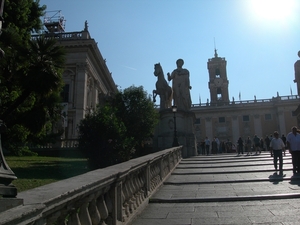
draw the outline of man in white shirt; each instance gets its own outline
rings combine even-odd
[[[292,126],[292,132],[290,132],[287,136],[287,148],[288,148],[291,155],[292,155],[293,173],[295,175],[300,173],[300,134],[298,133],[298,129],[295,125],[293,128]]]
[[[285,146],[281,138],[279,138],[279,134],[276,130],[274,133],[274,137],[271,141],[270,144],[270,148],[271,156],[273,156],[273,161],[276,172],[277,174],[278,169],[277,164],[278,158],[279,160],[279,169],[280,173],[279,173],[282,177],[283,173],[283,160],[282,151],[284,150]]]

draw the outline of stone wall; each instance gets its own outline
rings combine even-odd
[[[124,224],[129,224],[136,215],[147,206],[149,198],[155,193],[158,188],[177,166],[181,159],[181,155],[182,147],[175,147],[151,154],[109,167],[92,171],[81,175],[40,187],[19,193],[17,198],[23,200],[24,204],[5,211],[0,214],[0,225],[12,225],[21,224],[25,225],[56,224],[69,224],[73,225],[86,224],[105,224],[109,225]]]

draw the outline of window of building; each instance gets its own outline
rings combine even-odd
[[[62,93],[61,91],[61,96],[62,102],[69,102],[69,84],[66,84],[63,88]]]
[[[225,117],[219,117],[219,123],[225,123]]]
[[[195,124],[200,124],[200,118],[196,118]]]
[[[250,119],[249,115],[243,115],[243,122],[251,121],[250,120]]]
[[[220,77],[220,69],[218,68],[216,68],[215,72],[216,78],[217,76]]]
[[[217,98],[218,100],[222,100],[222,92],[221,88],[217,88]]]
[[[265,120],[271,120],[272,119],[272,115],[270,114],[265,114]]]

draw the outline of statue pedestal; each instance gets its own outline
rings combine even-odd
[[[178,109],[175,115],[176,117],[176,124],[177,136],[179,144],[183,146],[182,157],[187,158],[185,157],[197,156],[197,143],[194,130],[195,114],[192,112]],[[171,108],[168,109],[162,110],[158,113],[160,113],[160,120],[158,124],[155,129],[153,144],[154,151],[158,151],[166,149],[171,148],[173,143],[174,137],[174,114]]]

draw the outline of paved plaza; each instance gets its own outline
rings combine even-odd
[[[293,176],[292,171],[291,156],[288,152],[284,158],[284,176],[280,176],[275,173],[273,162],[269,152],[263,152],[259,155],[243,155],[237,156],[235,153],[204,156],[200,155],[192,158],[183,159],[174,171],[170,177],[166,180],[157,193],[152,196],[146,209],[133,221],[132,225],[193,225],[208,224],[213,225],[222,224],[283,224],[287,225],[296,224],[300,224],[300,176]]]

